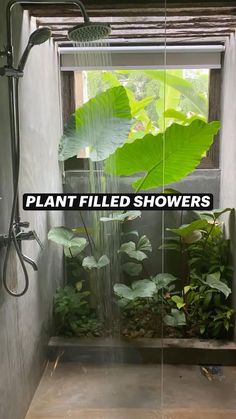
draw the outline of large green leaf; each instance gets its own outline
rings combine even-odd
[[[81,107],[77,109],[75,113],[70,118],[64,129],[64,133],[61,139],[59,147],[59,160],[65,160],[76,155],[86,147],[89,147],[91,160],[96,161],[100,161],[105,159],[116,150],[116,148],[122,145],[128,137],[132,122],[131,112],[129,104],[129,100],[124,87],[118,86],[107,90],[99,94],[87,102]]]
[[[123,243],[120,248],[119,251],[120,253],[124,253],[128,255],[131,258],[141,261],[147,258],[147,256],[144,252],[139,250],[136,248],[136,244],[132,241],[128,241],[130,242]]]
[[[157,274],[156,276],[152,278],[152,280],[156,285],[156,287],[158,291],[162,289],[163,288],[168,288],[169,285],[177,280],[177,278],[171,274],[165,273],[160,273],[162,274]]]
[[[167,109],[164,113],[164,117],[167,118],[174,119],[179,121],[184,124],[185,123],[187,119],[187,115],[184,113],[175,109],[169,108],[171,109]]]
[[[114,289],[114,291],[119,297],[124,298],[129,300],[133,300],[137,298],[151,298],[156,292],[156,288],[155,284],[151,281],[147,279],[143,279],[143,280],[136,281],[132,283],[131,287],[129,287],[124,284],[119,283],[115,284]]]
[[[225,283],[220,280],[221,273],[219,272],[215,272],[215,273],[207,275],[206,282],[206,284],[210,286],[211,288],[216,289],[224,294],[227,299],[230,294],[231,294],[231,290],[230,289]]]
[[[89,256],[84,258],[82,264],[83,268],[86,269],[90,270],[93,269],[100,269],[108,265],[110,262],[109,258],[105,255],[102,255],[97,261],[94,256]]]
[[[198,114],[193,115],[189,117],[184,113],[180,111],[178,111],[174,109],[167,109],[164,113],[164,117],[174,122],[180,123],[184,125],[190,125],[193,120],[200,119],[204,121],[205,122],[207,122],[207,118]],[[169,122],[168,125],[170,125]]]
[[[60,227],[55,227],[50,230],[48,234],[48,239],[56,243],[64,246],[64,252],[67,257],[73,257],[81,253],[88,244],[86,239],[78,236],[74,231],[62,226]]]
[[[183,225],[179,228],[173,228],[171,229],[167,228],[167,231],[169,231],[181,237],[186,237],[193,233],[194,232],[202,229],[206,229],[208,226],[208,221],[204,219],[199,219],[201,220],[196,220],[189,224]]]
[[[141,236],[137,244],[137,248],[138,250],[144,252],[148,252],[146,251],[151,252],[152,250],[152,246],[150,240],[146,237],[148,236],[145,235]]]
[[[125,253],[131,258],[141,261],[147,258],[147,256],[145,252],[150,252],[152,251],[152,247],[150,242],[148,238],[144,235],[139,239],[137,245],[136,243],[132,241],[126,242],[122,244],[119,250],[120,253]]]
[[[144,138],[135,140],[134,142],[125,144],[109,157],[106,163],[105,172],[115,175],[126,176],[145,171],[145,175],[131,185],[137,190],[145,190],[155,188],[161,186],[164,180],[165,185],[173,182],[177,182],[193,171],[198,165],[204,153],[208,150],[212,143],[214,136],[217,132],[220,126],[219,122],[213,122],[209,124],[197,119],[187,126],[183,126],[178,124],[172,124],[166,131],[155,136],[148,134]]]
[[[194,211],[197,216],[201,219],[213,220],[217,220],[220,216],[227,212],[231,212],[232,210],[232,208],[226,208],[224,209],[216,209],[212,211]]]

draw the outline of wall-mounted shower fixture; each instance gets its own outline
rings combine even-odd
[[[51,30],[47,27],[39,28],[30,35],[29,40],[17,67],[15,67],[12,40],[12,10],[15,5],[20,4],[75,4],[80,10],[84,19],[84,23],[76,26],[68,32],[68,37],[71,41],[78,42],[89,42],[99,40],[109,35],[111,30],[109,25],[89,22],[90,21],[83,3],[79,0],[31,0],[11,0],[6,7],[7,39],[7,47],[2,51],[0,51],[0,57],[5,57],[7,61],[6,65],[0,68],[0,76],[8,76],[11,141],[12,170],[13,176],[13,199],[8,234],[0,236],[0,246],[6,246],[6,252],[3,267],[3,284],[7,292],[11,295],[17,297],[24,295],[27,291],[29,286],[29,279],[26,267],[25,262],[30,264],[34,270],[37,270],[37,265],[32,259],[22,253],[22,248],[21,243],[25,240],[36,240],[41,247],[43,247],[35,231],[25,231],[21,229],[29,228],[29,223],[21,221],[20,216],[18,194],[18,189],[20,165],[20,147],[21,143],[20,138],[19,107],[19,78],[23,77],[25,67],[30,51],[35,45],[39,45],[47,41],[51,35]],[[25,282],[24,289],[20,292],[15,292],[9,288],[7,277],[7,269],[9,261],[10,251],[12,244],[17,254],[24,274]]]
[[[5,75],[9,77],[23,77],[23,72],[29,53],[33,46],[42,44],[43,43],[47,41],[51,36],[51,32],[50,28],[46,27],[44,27],[36,30],[31,34],[27,45],[24,51],[20,60],[17,68],[12,67],[12,63],[1,68],[0,69],[0,76],[4,76]],[[4,54],[4,50],[1,55],[6,55],[7,56],[12,54],[9,48],[9,54],[7,49],[6,49]]]

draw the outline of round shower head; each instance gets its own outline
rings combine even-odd
[[[74,27],[68,31],[68,37],[71,41],[84,43],[82,42],[88,42],[97,41],[102,39],[108,37],[111,31],[111,27],[107,24],[91,22],[87,21],[87,22],[78,25]]]
[[[41,27],[43,28],[39,28],[33,32],[30,36],[29,40],[29,44],[34,45],[39,45],[47,41],[51,36],[51,29],[48,27]]]

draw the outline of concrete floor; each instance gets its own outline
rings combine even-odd
[[[163,387],[161,378],[162,374],[161,365],[111,365],[107,366],[81,365],[77,363],[60,363],[54,370],[54,364],[50,363],[47,367],[27,415],[25,419],[173,419],[236,419],[236,367],[224,367],[221,375],[216,376],[211,382],[202,374],[198,366],[168,365],[163,366]]]

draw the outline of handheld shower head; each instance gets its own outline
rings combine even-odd
[[[19,71],[23,71],[30,51],[33,46],[38,45],[39,45],[45,42],[50,38],[51,34],[51,29],[48,27],[41,27],[43,28],[39,28],[36,30],[30,35],[28,43],[24,51],[19,63],[18,68]]]
[[[90,42],[99,40],[108,37],[111,31],[111,27],[107,24],[101,23],[96,23],[88,21],[85,22],[74,27],[68,31],[68,37],[71,41],[84,43],[82,42]]]
[[[33,45],[39,45],[47,41],[51,36],[51,29],[48,27],[41,27],[43,28],[39,28],[33,32],[30,36],[29,41],[28,43]]]

